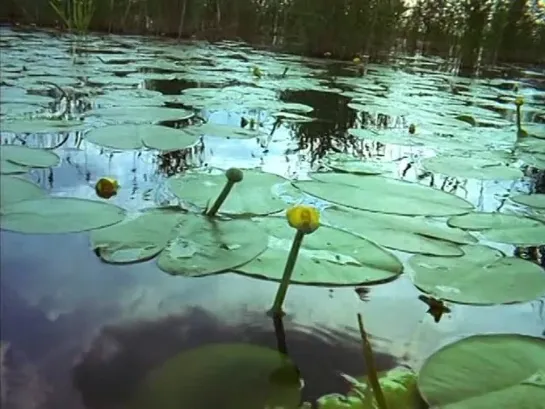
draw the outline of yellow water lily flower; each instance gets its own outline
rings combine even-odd
[[[287,210],[286,215],[288,222],[290,226],[305,234],[309,234],[317,230],[320,224],[320,214],[318,209],[314,207],[310,206],[301,205],[297,205],[292,207]]]
[[[361,63],[361,59],[358,57],[354,57],[353,61],[356,65],[357,64]]]
[[[95,190],[97,195],[102,198],[108,199],[117,194],[119,187],[118,181],[112,178],[107,177],[103,177],[98,180],[95,186]]]
[[[524,103],[524,98],[521,96],[517,96],[515,100],[515,105],[520,106],[522,106]]]

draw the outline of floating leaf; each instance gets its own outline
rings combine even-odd
[[[464,215],[451,217],[448,221],[448,225],[459,227],[468,230],[481,230],[485,238],[492,241],[518,245],[540,245],[545,243],[545,224],[538,220],[527,217],[508,214],[477,212],[474,212]]]
[[[272,188],[275,184],[288,182],[279,176],[252,170],[245,170],[243,180],[235,185],[220,209],[220,213],[229,214],[264,215],[273,213],[283,210],[286,206],[285,202],[273,193]],[[168,185],[175,195],[185,202],[191,203],[202,208],[206,207],[209,203],[213,203],[222,190],[227,180],[225,175],[197,174],[187,174],[182,176],[175,176],[168,179]]]
[[[257,131],[229,125],[209,123],[206,123],[202,125],[198,125],[190,126],[185,128],[186,131],[194,134],[200,136],[208,136],[229,138],[238,139],[246,139],[259,137],[263,134]]]
[[[454,177],[478,179],[481,180],[514,180],[523,177],[523,172],[519,169],[507,166],[492,160],[469,157],[451,157],[434,156],[436,157],[427,158],[422,161],[423,167],[428,171]]]
[[[468,337],[446,346],[437,351],[428,358],[419,372],[418,387],[423,397],[430,405],[448,409],[511,409],[516,408],[541,409],[545,400],[545,384],[543,380],[545,373],[545,343],[542,338],[511,334],[487,334]],[[539,378],[542,380],[537,382],[532,381]]]
[[[386,144],[393,144],[405,146],[411,146],[416,144],[416,142],[412,136],[408,132],[397,129],[388,129],[380,131],[371,130],[371,129],[350,128],[348,131],[349,134],[359,139],[366,140],[377,141]]]
[[[103,261],[110,263],[128,263],[151,259],[162,251],[172,237],[172,231],[184,215],[182,209],[172,208],[161,208],[148,211],[132,219],[105,228],[92,231],[90,235],[91,246]]]
[[[456,244],[470,244],[478,241],[468,233],[458,229],[450,228],[444,224],[434,223],[426,219],[361,211],[350,209],[334,209],[328,208],[324,213],[324,219],[330,222],[335,226],[343,228],[385,247],[408,252],[444,256],[460,256],[464,253]]]
[[[123,220],[126,212],[121,208],[108,203],[83,199],[60,197],[43,197],[12,203],[8,206],[3,207],[0,221],[1,229],[24,233],[51,234],[79,232],[96,229],[115,224]]]
[[[29,169],[28,167],[24,166],[5,160],[1,159],[3,160],[0,160],[0,174],[15,174],[26,173]]]
[[[160,269],[172,275],[200,276],[222,272],[232,269],[248,262],[264,251],[267,247],[267,234],[253,222],[248,220],[234,220],[224,221],[203,216],[188,214],[183,218],[173,234],[165,249],[159,256],[157,262]]]
[[[82,122],[78,121],[60,120],[30,119],[20,119],[22,120],[2,121],[2,132],[23,133],[48,133],[69,132],[81,129],[83,126]]]
[[[60,162],[59,156],[52,151],[38,148],[32,148],[21,145],[0,145],[0,156],[3,161],[8,161],[22,166],[40,168],[47,168],[55,166]]]
[[[156,124],[161,122],[186,120],[194,116],[192,112],[180,109],[161,107],[146,106],[142,107],[112,107],[95,109],[87,114],[90,116],[95,116],[110,121],[121,123],[151,123]]]
[[[36,199],[45,196],[46,193],[36,184],[28,180],[14,176],[0,175],[0,208],[4,209],[5,206],[22,201],[32,199]]]
[[[519,195],[509,198],[513,201],[520,204],[534,208],[541,209],[545,209],[545,194],[532,194],[530,195]]]
[[[118,125],[111,125],[93,129],[86,135],[86,139],[91,142],[98,145],[114,149],[125,150],[140,149],[145,145],[147,147],[165,151],[182,149],[192,145],[197,141],[197,137],[184,131],[164,126],[145,124],[122,124]]]
[[[360,209],[392,214],[440,216],[466,213],[474,208],[472,204],[457,196],[435,189],[421,185],[379,176],[364,176],[348,174],[322,173],[316,173],[311,175],[316,181],[304,181],[295,183],[296,186],[306,193],[332,202]]]
[[[525,124],[525,129],[528,133],[531,136],[536,138],[545,139],[545,126],[544,124],[540,124],[534,123],[536,124]]]
[[[413,281],[416,286],[437,298],[457,302],[471,304],[494,304],[522,302],[533,300],[545,294],[545,276],[540,266],[528,261],[513,257],[504,257],[502,253],[489,247],[478,245],[461,247],[466,255],[459,257],[433,257],[421,255],[415,255],[409,259],[409,264],[414,271]]]
[[[332,169],[337,172],[358,174],[363,175],[377,175],[382,173],[385,166],[377,162],[369,162],[357,160],[352,160],[350,161],[327,161],[326,165]]]
[[[305,237],[290,281],[296,283],[330,285],[351,285],[384,281],[395,278],[404,271],[401,262],[393,255],[373,243],[349,233],[323,225],[317,233]],[[281,279],[293,238],[294,232],[283,218],[270,217],[259,220],[259,225],[266,229],[270,236],[267,250],[252,261],[236,269],[240,273],[276,280]]]
[[[151,372],[141,386],[128,408],[133,409],[178,409],[182,408],[201,409],[221,408],[238,409],[275,408],[298,409],[301,397],[299,371],[289,358],[274,350],[249,344],[211,344],[183,352],[169,359],[162,365]]]

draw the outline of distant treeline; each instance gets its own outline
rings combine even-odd
[[[329,55],[334,58],[350,59],[357,55],[368,55],[372,58],[388,55],[391,51],[420,52],[460,58],[463,66],[472,67],[479,63],[512,62],[545,63],[545,0],[219,0],[0,0],[0,18],[4,21],[26,24],[34,23],[40,26],[66,26],[51,5],[51,1],[69,12],[80,3],[92,3],[93,12],[88,30],[119,33],[167,35],[182,38],[194,37],[207,40],[236,39],[316,56]]]

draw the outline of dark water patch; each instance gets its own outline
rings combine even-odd
[[[148,372],[179,352],[213,343],[247,343],[277,349],[280,343],[272,322],[265,316],[253,316],[252,324],[231,324],[225,323],[201,309],[194,308],[179,316],[172,316],[158,320],[104,328],[74,369],[74,384],[81,394],[88,409],[101,409],[119,406],[133,395]],[[325,329],[300,327],[293,324],[287,319],[284,323],[286,347],[289,355],[298,367],[305,381],[304,400],[314,400],[326,393],[347,392],[346,382],[338,376],[339,372],[365,374],[366,370],[361,355],[361,349],[358,341],[350,336]],[[379,371],[395,367],[395,359],[391,356],[377,352],[376,359]]]
[[[204,87],[214,87],[214,84],[207,84],[201,83],[194,81],[188,81],[181,79],[146,79],[145,81],[146,89],[158,91],[165,95],[179,95],[183,90],[191,88]]]

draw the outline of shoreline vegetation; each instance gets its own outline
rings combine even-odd
[[[305,56],[346,60],[366,57],[373,61],[386,59],[391,53],[428,54],[458,60],[461,70],[474,70],[480,66],[501,63],[545,64],[545,2],[541,0],[385,0],[346,0],[340,3],[327,0],[7,0],[0,14],[0,22],[23,27],[52,28],[65,31],[161,36],[183,40],[191,39],[212,41],[231,40],[246,42],[258,48],[300,54]]]

